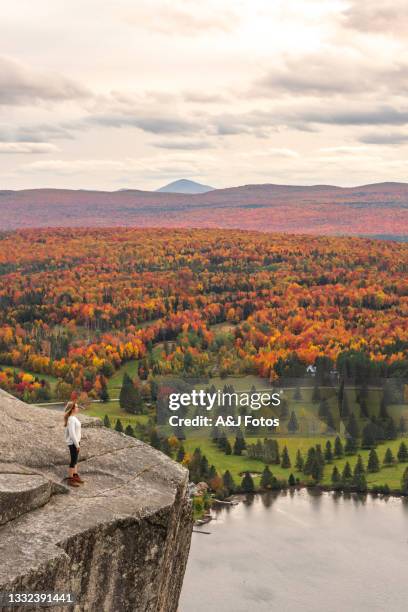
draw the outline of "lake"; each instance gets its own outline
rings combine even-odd
[[[331,493],[317,493],[304,490],[265,494],[247,498],[237,506],[225,507],[213,511],[214,521],[195,530],[209,531],[211,535],[193,533],[192,544],[179,607],[179,612],[269,612],[273,611],[300,612],[401,612],[408,609],[408,499],[347,496]]]

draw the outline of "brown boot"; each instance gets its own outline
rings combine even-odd
[[[84,484],[85,481],[81,479],[81,477],[77,473],[73,475],[73,477],[77,483],[82,484]]]
[[[69,486],[74,487],[78,487],[80,486],[77,480],[78,479],[72,478],[68,478],[67,481]]]

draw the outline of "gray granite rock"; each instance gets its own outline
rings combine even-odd
[[[64,483],[69,454],[64,443],[61,413],[27,405],[0,391],[0,591],[42,591],[73,592],[79,600],[75,606],[50,608],[56,610],[123,612],[131,611],[176,612],[189,550],[192,526],[191,509],[187,491],[188,478],[186,470],[161,453],[139,441],[102,427],[99,420],[80,416],[83,426],[80,459],[80,472],[86,483],[77,489],[69,489]]]

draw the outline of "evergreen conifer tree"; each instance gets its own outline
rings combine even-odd
[[[103,403],[104,403],[108,402],[110,398],[109,395],[106,380],[104,376],[101,376],[100,379],[101,389],[99,395],[99,397]]]
[[[205,455],[202,455],[200,463],[200,473],[202,478],[205,479],[209,477],[209,464],[207,459]]]
[[[295,466],[298,471],[303,471],[304,465],[304,460],[301,452],[299,448],[297,451],[296,458]]]
[[[385,454],[383,462],[384,465],[388,467],[392,466],[394,462],[394,459],[393,454],[390,448],[387,448]]]
[[[226,470],[222,477],[223,479],[223,484],[225,489],[229,495],[233,493],[235,490],[236,486],[232,476],[229,470]]]
[[[291,463],[287,447],[285,446],[282,452],[281,467],[286,469],[291,467]]]
[[[222,431],[216,441],[217,445],[219,448],[221,450],[225,452],[225,451],[228,441],[225,431]]]
[[[196,448],[193,453],[192,457],[188,464],[189,473],[191,481],[197,483],[202,479],[201,468],[202,454],[200,448]],[[160,439],[158,439],[158,440],[160,444]],[[158,448],[157,446],[154,448]]]
[[[239,456],[241,455],[243,450],[245,450],[246,446],[245,440],[241,430],[239,430],[236,435],[233,447],[233,454]]]
[[[332,463],[333,459],[333,455],[332,446],[330,441],[329,439],[326,443],[324,457],[326,462],[328,463]]]
[[[296,415],[294,411],[292,411],[290,417],[287,427],[288,428],[288,432],[293,433],[295,433],[299,428],[299,427]]]
[[[232,454],[232,450],[230,442],[229,442],[227,438],[224,449],[224,451],[226,455],[230,455]]]
[[[125,429],[125,434],[129,436],[134,437],[134,432],[133,427],[129,424],[128,424]]]
[[[217,475],[217,473],[214,465],[211,465],[209,469],[209,474],[208,479],[211,480]]]
[[[368,472],[373,473],[378,472],[380,469],[380,465],[378,456],[376,451],[374,448],[370,451],[368,460],[367,467]]]
[[[401,481],[401,489],[404,494],[408,494],[408,466],[404,471]]]
[[[312,447],[308,449],[307,457],[305,462],[303,471],[305,475],[309,475],[311,474],[314,463],[315,463],[316,451],[314,447]]]
[[[336,465],[333,468],[332,474],[331,477],[331,481],[333,485],[336,485],[340,483],[341,477],[338,469]]]
[[[403,440],[400,444],[397,455],[398,461],[401,463],[408,462],[408,449],[406,444]]]
[[[367,483],[366,478],[364,473],[353,474],[353,484],[357,492],[364,493],[367,491]]]
[[[274,478],[272,473],[270,470],[268,465],[266,465],[262,473],[260,483],[261,488],[264,489],[271,488],[272,484],[273,484]]]
[[[374,448],[376,445],[375,427],[370,421],[364,428],[362,433],[362,437],[361,444],[362,448],[367,449]]]
[[[319,463],[323,466],[324,466],[325,462],[324,456],[320,444],[316,444],[316,458]]]
[[[339,436],[336,436],[334,446],[334,456],[337,458],[343,457],[344,455],[344,450],[342,442]]]
[[[123,426],[121,420],[118,418],[115,425],[115,430],[118,432],[123,433]]]
[[[348,455],[353,455],[356,453],[357,449],[357,443],[356,439],[351,437],[347,437],[345,447],[345,454]]]
[[[358,458],[353,471],[354,476],[361,474],[365,474],[365,469],[363,461],[361,455],[358,455]]]
[[[255,489],[253,479],[251,475],[248,471],[246,471],[242,480],[241,484],[241,488],[243,492],[248,493],[253,493]]]
[[[343,469],[342,476],[342,482],[345,484],[349,483],[352,479],[353,473],[352,475],[352,471],[349,462],[347,461]]]
[[[316,457],[312,467],[311,474],[312,478],[317,482],[319,483],[323,476],[323,464],[321,463],[316,454]]]
[[[121,408],[127,412],[134,414],[140,414],[142,411],[142,399],[141,394],[139,388],[135,386],[132,380],[129,375],[125,372],[119,397],[119,403]]]

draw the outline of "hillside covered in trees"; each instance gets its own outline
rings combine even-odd
[[[121,229],[85,229],[27,230],[2,234],[0,242],[0,365],[0,385],[31,402],[47,396],[47,375],[57,380],[57,397],[65,398],[73,391],[94,397],[100,397],[108,381],[122,364],[137,359],[138,380],[145,381],[160,375],[226,375],[258,374],[271,383],[285,377],[303,376],[308,365],[324,360],[326,369],[336,368],[343,377],[357,377],[366,384],[381,377],[408,378],[408,245],[364,239],[294,236],[215,230]],[[18,372],[18,368],[38,375],[38,380]],[[221,334],[213,326],[227,324]]]
[[[303,186],[266,184],[245,185],[223,189],[217,189],[198,194],[154,192],[128,189],[111,192],[91,190],[35,189],[18,191],[0,190],[0,230],[53,226],[76,227],[100,227],[123,226],[150,227],[196,227],[237,228],[251,230],[329,235],[361,235],[397,237],[401,239],[408,234],[408,184],[389,182],[345,188],[328,185]]]

